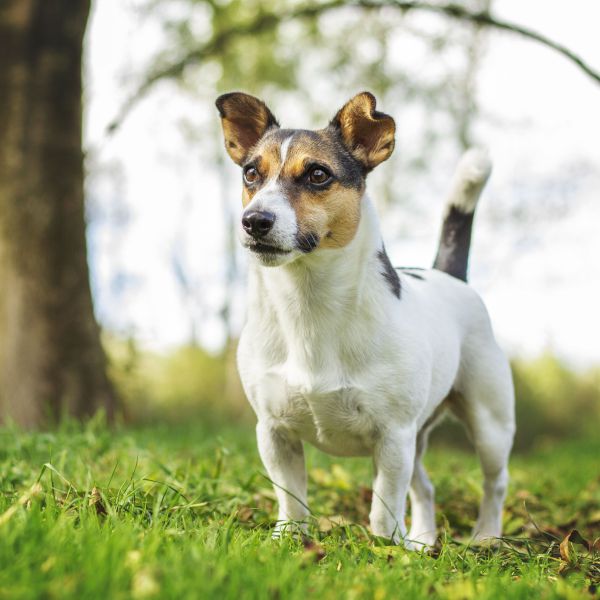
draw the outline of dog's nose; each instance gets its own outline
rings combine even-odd
[[[245,213],[242,218],[242,225],[244,229],[248,234],[257,239],[264,237],[272,228],[275,221],[275,214],[265,211],[250,211]]]

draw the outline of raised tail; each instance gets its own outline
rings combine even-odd
[[[433,264],[433,268],[447,273],[466,282],[467,278],[468,262],[474,214],[478,200],[491,172],[491,162],[486,152],[480,149],[473,148],[467,151],[460,160],[446,207],[439,243],[437,255]]]

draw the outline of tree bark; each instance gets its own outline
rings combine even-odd
[[[106,358],[100,342],[99,328],[95,320],[90,289],[85,236],[83,155],[81,147],[82,127],[82,46],[91,0],[2,0],[0,7],[0,421],[13,420],[24,426],[36,426],[66,415],[84,417],[103,407],[111,418],[115,407],[115,395],[106,373]]]

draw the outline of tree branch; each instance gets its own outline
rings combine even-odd
[[[594,81],[600,85],[600,72],[594,69],[578,55],[565,46],[535,31],[517,24],[497,18],[487,11],[477,12],[472,12],[461,6],[453,4],[441,5],[435,5],[423,2],[416,2],[397,0],[382,0],[378,2],[367,0],[358,0],[358,5],[372,8],[378,6],[391,6],[406,10],[412,9],[433,12],[441,13],[451,17],[496,29],[510,32],[539,43],[557,52],[572,62]]]
[[[258,34],[273,29],[281,22],[292,19],[314,17],[326,11],[342,7],[347,3],[343,0],[332,0],[324,4],[307,6],[291,11],[279,13],[264,13],[249,23],[236,25],[218,32],[213,38],[189,51],[176,61],[166,67],[162,67],[153,71],[124,104],[117,116],[107,127],[106,134],[113,134],[120,126],[135,104],[145,96],[155,84],[162,80],[179,78],[188,66],[199,63],[217,55],[226,44],[234,38]]]
[[[600,72],[594,69],[578,55],[565,46],[535,31],[512,22],[499,19],[487,11],[473,12],[456,4],[432,4],[418,0],[356,0],[348,2],[343,0],[329,0],[331,1],[278,13],[264,13],[248,23],[236,25],[218,32],[213,38],[191,50],[169,65],[154,70],[127,100],[116,117],[107,127],[106,134],[111,135],[118,129],[133,107],[160,81],[180,77],[188,66],[199,63],[217,55],[226,44],[234,38],[258,34],[275,28],[279,23],[295,19],[311,18],[329,11],[345,7],[356,7],[371,10],[387,7],[394,7],[404,12],[419,11],[437,13],[459,20],[511,33],[536,42],[560,54],[575,65],[596,83],[600,85]]]

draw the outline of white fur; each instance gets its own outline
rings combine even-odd
[[[280,147],[280,163],[282,166],[285,164],[287,157],[288,152],[293,136],[293,134],[291,134],[283,141]]]
[[[455,174],[451,192],[449,197],[448,206],[454,206],[467,213],[473,212],[483,189],[491,173],[492,165],[488,153],[484,149],[476,148],[471,148],[462,157]]]
[[[297,225],[296,215],[286,198],[278,182],[277,177],[273,177],[265,187],[260,190],[246,207],[246,212],[255,211],[269,211],[276,215],[276,220],[272,229],[269,233],[269,242],[281,248],[292,256],[296,256],[298,252],[295,248]],[[239,235],[244,246],[252,239],[242,228],[240,222]]]
[[[423,271],[424,282],[400,273],[402,288],[400,300],[388,288],[377,253],[383,248],[377,217],[370,199],[363,197],[359,230],[351,243],[342,249],[319,250],[272,268],[252,261],[249,276],[248,320],[241,336],[238,353],[239,369],[244,388],[258,418],[257,433],[260,456],[274,484],[279,503],[278,532],[289,522],[305,522],[308,516],[306,481],[302,442],[309,442],[324,451],[339,456],[373,456],[375,468],[371,522],[372,533],[409,545],[432,545],[435,540],[433,489],[421,463],[432,419],[437,418],[449,393],[454,390],[462,397],[451,408],[465,423],[480,456],[485,479],[484,494],[474,535],[479,539],[501,535],[501,511],[507,479],[507,463],[514,431],[513,394],[509,364],[496,344],[485,307],[475,292],[463,283],[439,271]],[[280,210],[285,202],[275,187],[258,194],[252,202]],[[405,501],[410,487],[413,527],[408,535],[404,524]],[[470,182],[473,169],[464,168]]]

